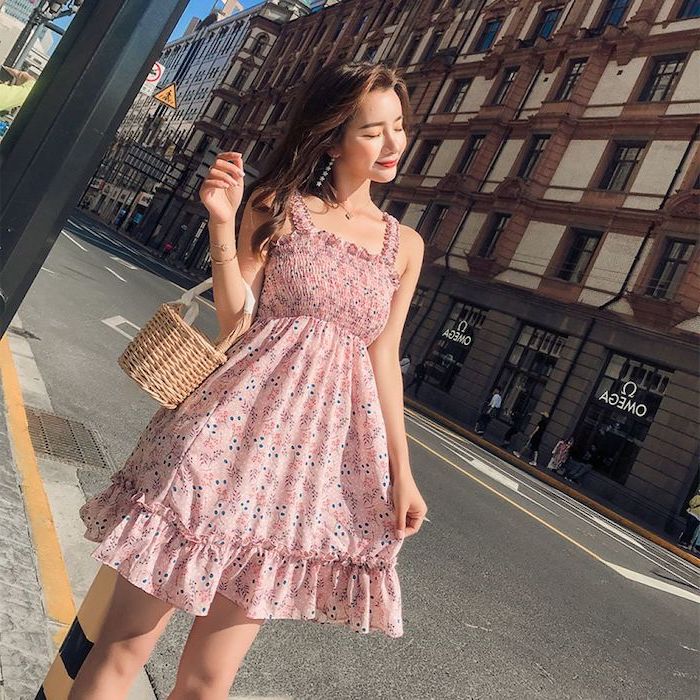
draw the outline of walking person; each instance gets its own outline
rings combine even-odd
[[[564,475],[566,471],[564,467],[569,457],[570,452],[574,441],[572,436],[568,440],[559,440],[553,449],[551,457],[547,465],[547,469],[558,472],[559,474]]]
[[[533,466],[537,466],[541,440],[548,424],[549,420],[549,413],[545,411],[540,414],[540,418],[521,451],[513,451],[514,455],[519,458],[526,453],[533,455],[528,464]]]
[[[421,361],[416,367],[414,374],[410,382],[406,385],[405,390],[406,391],[412,386],[414,386],[414,396],[417,397],[421,385],[424,380],[426,372],[426,366],[425,361]]]
[[[174,410],[162,408],[153,416],[124,467],[113,475],[111,485],[79,510],[90,539],[100,543],[92,556],[120,572],[102,631],[75,680],[70,700],[124,699],[135,676],[148,658],[175,607],[195,615],[169,700],[197,697],[223,700],[262,623],[271,619],[296,619],[343,625],[360,634],[376,631],[394,639],[403,635],[401,592],[395,564],[405,538],[418,532],[428,511],[410,470],[398,357],[401,334],[422,265],[424,247],[421,236],[372,203],[370,184],[391,182],[407,142],[402,120],[409,107],[406,84],[391,67],[365,62],[325,66],[300,95],[289,130],[235,223],[243,195],[244,175],[241,153],[220,152],[198,192],[207,210],[216,312],[222,336],[236,327],[243,311],[247,284],[255,299],[250,326],[227,352],[228,359]]]
[[[510,419],[511,417],[511,424],[505,434],[500,446],[503,448],[510,448],[512,441],[516,434],[520,432],[522,422],[524,417],[522,409],[518,407],[514,407],[511,412]]]
[[[492,417],[497,414],[501,406],[502,402],[501,390],[500,387],[495,387],[491,396],[478,418],[475,427],[475,432],[479,435],[483,435],[485,432]]]

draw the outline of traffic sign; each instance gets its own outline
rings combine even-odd
[[[176,90],[175,83],[172,83],[152,96],[157,100],[174,109],[177,109]]]
[[[159,82],[163,76],[165,69],[163,64],[156,62],[153,66],[139,92],[149,96],[152,96]]]

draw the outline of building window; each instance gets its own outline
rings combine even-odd
[[[391,201],[388,208],[388,212],[393,216],[400,221],[402,220],[408,208],[409,204],[408,202],[400,201]]]
[[[364,27],[368,19],[369,15],[365,14],[360,18],[356,24],[354,34],[356,35],[360,33]]]
[[[510,67],[505,69],[501,82],[494,96],[491,105],[501,105],[506,99],[517,76],[518,71],[518,67]]]
[[[518,173],[518,177],[525,179],[529,178],[536,166],[549,140],[550,135],[536,135],[531,141],[528,151],[520,166]]]
[[[562,12],[562,7],[546,9],[542,12],[538,23],[535,28],[532,34],[532,38],[536,38],[541,37],[548,40],[556,27]]]
[[[579,78],[583,72],[584,69],[587,62],[587,58],[581,58],[570,61],[566,74],[559,88],[556,98],[557,101],[565,101],[569,99]]]
[[[427,298],[428,288],[424,287],[417,287],[411,301],[407,317],[407,323],[411,321],[417,314],[423,306]]]
[[[364,60],[370,62],[374,61],[378,51],[378,46],[368,46],[365,52]]]
[[[472,165],[485,139],[485,135],[480,134],[470,136],[469,144],[463,155],[461,160],[457,168],[457,172],[461,174],[466,174]]]
[[[478,256],[485,258],[491,258],[497,245],[502,233],[511,217],[510,213],[494,213],[487,233],[479,247]]]
[[[427,61],[431,59],[437,51],[440,44],[443,38],[444,32],[439,30],[433,32],[430,40],[423,55],[423,61]]]
[[[292,75],[290,79],[290,83],[292,84],[301,79],[307,67],[307,62],[305,61],[298,64]]]
[[[486,22],[478,39],[474,48],[474,52],[479,53],[484,52],[491,48],[501,27],[503,22],[502,18],[498,18]]]
[[[565,345],[567,337],[532,325],[524,325],[519,334],[499,375],[496,385],[502,389],[501,417],[517,425],[522,425],[534,411],[545,389],[547,381],[553,371]]]
[[[571,236],[571,243],[565,258],[556,276],[560,279],[578,284],[582,281],[588,269],[602,236],[602,232],[579,229],[574,229]]]
[[[413,161],[411,171],[414,174],[425,174],[429,167],[430,167],[440,145],[440,141],[436,140],[427,140],[422,142],[417,155]]]
[[[251,52],[253,56],[261,56],[264,52],[269,40],[269,36],[263,33],[257,36]]]
[[[604,30],[606,26],[611,25],[616,27],[620,25],[626,13],[627,8],[629,4],[629,0],[606,0],[604,9],[596,28],[600,31]]]
[[[431,202],[424,211],[417,225],[417,229],[423,237],[426,243],[431,242],[434,238],[442,223],[449,209],[446,205]]]
[[[471,84],[471,78],[464,78],[453,81],[451,88],[444,103],[442,111],[446,113],[457,111],[468,91]]]
[[[336,27],[332,40],[335,41],[339,36],[343,29],[345,25],[345,22],[339,22]]]
[[[646,142],[625,142],[616,144],[610,162],[601,182],[600,188],[611,191],[623,191],[625,190],[646,146]]]
[[[425,381],[445,391],[449,391],[465,361],[473,344],[475,332],[482,327],[486,315],[484,310],[467,304],[454,299],[447,319],[433,341],[424,361],[426,369]]]
[[[242,89],[246,82],[249,75],[249,70],[245,68],[241,68],[235,78],[232,85],[233,89]]]
[[[629,357],[614,353],[609,359],[597,387],[590,400],[576,431],[572,457],[621,484],[625,483],[654,418],[672,376],[672,372]]]
[[[646,295],[664,299],[672,299],[676,293],[679,286],[683,279],[694,251],[695,243],[690,241],[677,239],[670,239],[665,242],[662,256],[657,265],[646,291]]]
[[[418,32],[412,34],[411,38],[403,55],[402,59],[400,63],[405,65],[410,63],[413,56],[416,50],[422,39],[422,37]]]
[[[685,54],[667,55],[653,58],[653,66],[650,74],[639,97],[639,101],[646,102],[660,102],[669,99],[683,68],[686,57]]]
[[[678,19],[682,19],[700,17],[700,0],[684,0],[680,8],[678,15]]]

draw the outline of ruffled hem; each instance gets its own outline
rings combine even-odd
[[[86,526],[85,538],[101,544],[91,553],[95,559],[115,569],[132,584],[163,601],[196,616],[206,616],[217,591],[240,607],[250,619],[295,619],[347,625],[357,633],[381,632],[392,638],[402,637],[401,596],[395,561],[374,557],[334,557],[311,551],[282,551],[270,540],[242,542],[196,536],[188,532],[173,512],[158,503],[147,503],[143,492],[132,493],[124,488],[129,482],[117,478],[112,485],[81,508],[79,514]]]

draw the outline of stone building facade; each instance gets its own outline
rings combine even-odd
[[[380,61],[400,67],[410,88],[415,125],[394,181],[375,190],[376,202],[422,234],[426,242],[425,266],[408,318],[402,349],[427,368],[419,400],[469,427],[496,385],[503,389],[503,407],[486,435],[496,443],[513,423],[518,428],[517,447],[545,411],[550,415],[539,463],[561,438],[575,436],[573,457],[584,473],[582,488],[616,509],[655,528],[671,531],[678,527],[688,499],[698,484],[698,335],[700,328],[700,245],[697,218],[700,195],[700,151],[698,147],[700,3],[692,0],[448,0],[395,2],[327,3],[304,17],[279,25],[260,64],[235,62],[211,97],[202,119],[177,158],[190,191],[196,191],[212,153],[230,149],[242,151],[252,189],[257,174],[283,131],[291,99],[325,62],[341,58]],[[206,213],[197,200],[176,195],[181,219],[187,222],[191,266],[207,275]]]

